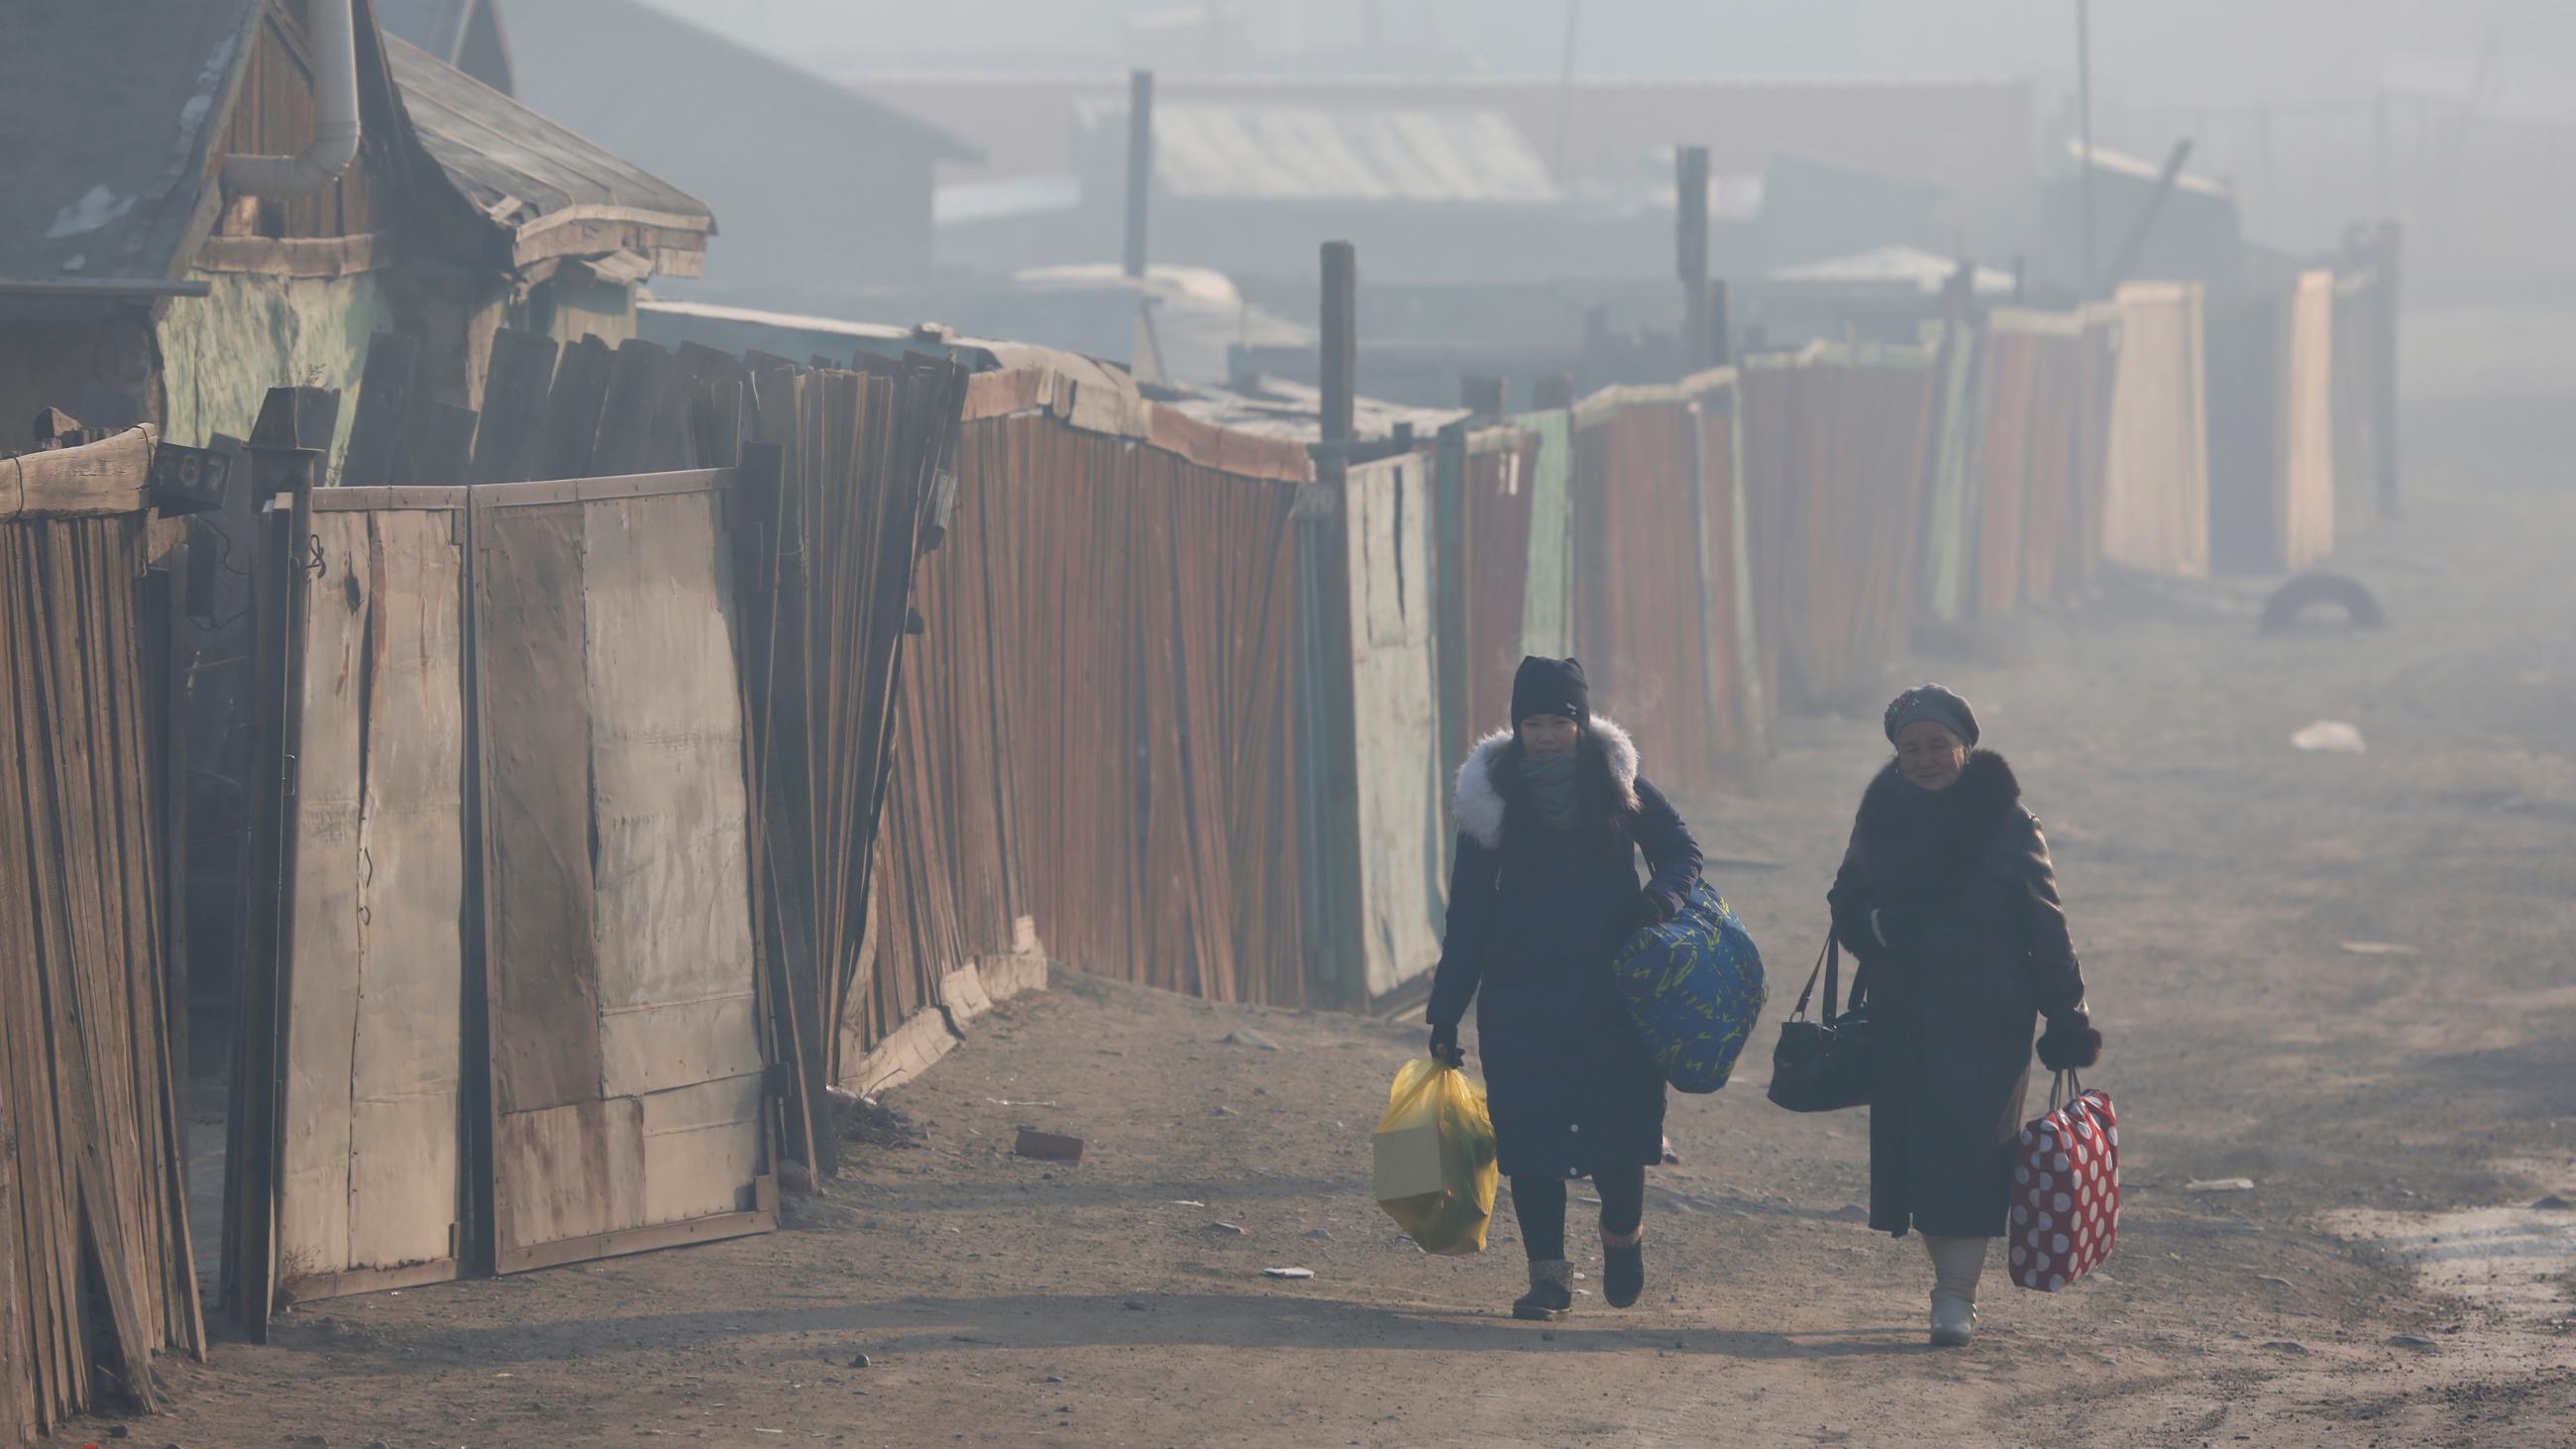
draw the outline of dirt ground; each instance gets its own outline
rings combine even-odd
[[[2415,422],[2408,516],[2356,539],[2338,562],[2380,592],[2393,628],[2257,639],[2255,586],[2134,587],[2020,623],[1976,657],[1908,662],[1968,693],[2050,833],[2110,1055],[2094,1079],[2121,1107],[2125,1215],[2112,1261],[2075,1291],[2042,1296],[1988,1277],[1979,1342],[1963,1352],[1921,1346],[1928,1272],[1919,1247],[1867,1233],[1864,1117],[1793,1117],[1762,1100],[1769,1039],[1822,939],[1824,886],[1880,743],[1869,720],[1793,720],[1739,795],[1686,802],[1710,851],[1782,863],[1713,873],[1768,952],[1773,1000],[1735,1085],[1672,1108],[1680,1165],[1651,1173],[1647,1298],[1624,1313],[1587,1298],[1557,1327],[1512,1322],[1519,1248],[1506,1211],[1482,1258],[1429,1259],[1398,1235],[1369,1199],[1369,1131],[1420,1030],[1321,1014],[1219,1008],[1068,975],[973,1026],[967,1046],[890,1100],[922,1130],[920,1146],[872,1147],[769,1237],[295,1309],[264,1348],[223,1340],[210,1366],[171,1365],[172,1411],[130,1426],[134,1442],[183,1445],[1002,1444],[1496,1445],[1777,1443],[2576,1444],[2576,1213],[2529,1205],[2576,1182],[2576,484],[2534,415],[2429,409]],[[1019,1124],[1084,1136],[1090,1156],[1068,1168],[1008,1156]],[[2288,738],[2320,718],[2357,726],[2366,754],[2301,753]],[[1223,1042],[1238,1027],[1267,1035],[1277,1050]],[[2251,1191],[2193,1191],[2187,1183],[2239,1177]]]

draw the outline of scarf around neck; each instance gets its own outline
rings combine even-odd
[[[1573,829],[1577,823],[1579,802],[1578,773],[1581,757],[1580,750],[1569,750],[1556,755],[1519,758],[1517,765],[1519,778],[1542,822],[1550,828],[1561,831]]]

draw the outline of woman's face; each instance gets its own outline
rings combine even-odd
[[[1519,723],[1519,738],[1524,754],[1531,757],[1546,757],[1565,753],[1576,748],[1578,729],[1573,720],[1557,715],[1534,715]]]
[[[1959,778],[1968,752],[1965,744],[1944,725],[1927,719],[1907,724],[1899,733],[1897,740],[1897,761],[1900,772],[1909,782],[1929,791],[1945,790]]]

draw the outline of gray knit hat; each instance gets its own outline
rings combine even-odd
[[[1901,731],[1912,723],[1929,720],[1945,726],[1965,745],[1973,747],[1979,739],[1977,720],[1967,700],[1940,684],[1923,684],[1907,690],[1895,698],[1887,707],[1884,718],[1884,731],[1891,744],[1895,743]]]

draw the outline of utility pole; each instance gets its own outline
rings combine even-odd
[[[2076,0],[2078,58],[2078,94],[2081,155],[2082,270],[2087,296],[2091,291],[2097,262],[2096,239],[2096,189],[2091,100],[2089,27],[2089,0]]]
[[[1709,152],[1705,146],[1688,145],[1676,148],[1676,219],[1677,273],[1682,287],[1684,303],[1680,358],[1685,375],[1714,365],[1710,343],[1709,249]]]
[[[1126,179],[1126,207],[1124,249],[1124,272],[1127,277],[1140,280],[1146,275],[1148,203],[1153,169],[1153,105],[1154,73],[1149,69],[1131,70]]]
[[[1567,0],[1566,19],[1562,48],[1562,66],[1554,162],[1555,177],[1561,187],[1569,184],[1568,157],[1579,32],[1580,0]]]
[[[1347,241],[1327,241],[1320,248],[1322,295],[1319,335],[1320,423],[1323,443],[1344,444],[1353,441],[1355,429],[1356,353],[1356,261],[1354,245]]]

